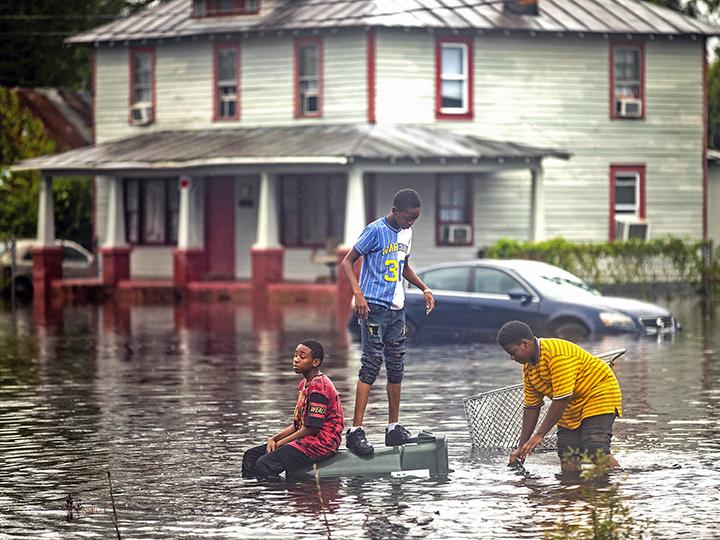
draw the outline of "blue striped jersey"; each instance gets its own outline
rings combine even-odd
[[[368,302],[382,305],[397,310],[404,308],[404,292],[402,278],[404,266],[410,254],[412,237],[412,229],[395,229],[390,226],[387,220],[383,217],[367,225],[353,247],[358,254],[364,257],[360,278],[360,287],[364,296]]]

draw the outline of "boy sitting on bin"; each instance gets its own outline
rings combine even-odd
[[[250,449],[244,453],[242,464],[242,478],[256,478],[269,479],[278,478],[281,471],[291,472],[328,457],[336,453],[341,442],[344,420],[341,402],[337,392],[331,380],[318,370],[324,358],[324,348],[317,340],[307,339],[299,343],[294,353],[293,366],[294,372],[303,375],[298,385],[298,397],[293,417],[293,423],[281,431],[269,437],[267,443]]]

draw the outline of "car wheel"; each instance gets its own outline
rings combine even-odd
[[[19,277],[15,279],[14,285],[15,293],[17,299],[23,301],[28,300],[32,297],[32,293],[33,289],[31,280],[25,277]]]
[[[561,320],[554,323],[551,329],[551,334],[555,337],[572,341],[576,341],[581,340],[587,337],[589,333],[589,329],[580,321],[573,319],[564,319],[566,320]]]

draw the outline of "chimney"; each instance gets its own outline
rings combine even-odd
[[[537,16],[539,13],[538,0],[504,0],[504,11],[519,15],[528,15]]]

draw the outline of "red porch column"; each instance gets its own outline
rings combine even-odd
[[[266,291],[268,284],[282,282],[283,278],[283,260],[284,248],[265,248],[253,247],[251,251],[252,263],[252,275],[251,280],[253,293]]]
[[[44,246],[31,248],[33,259],[33,294],[35,299],[49,301],[51,293],[51,281],[62,278],[62,248],[51,246]]]
[[[100,249],[102,258],[102,283],[105,285],[116,285],[120,281],[130,279],[130,256],[131,248],[127,247],[105,247]]]
[[[206,257],[205,250],[201,248],[196,248],[192,249],[177,249],[173,250],[173,271],[174,285],[177,287],[185,287],[189,282],[200,281],[204,278],[206,271]]]

